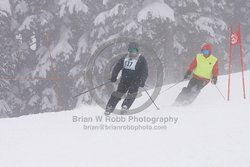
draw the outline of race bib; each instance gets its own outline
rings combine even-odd
[[[124,61],[123,69],[124,67],[124,69],[135,70],[136,65],[138,61],[138,58],[132,58],[126,57]]]

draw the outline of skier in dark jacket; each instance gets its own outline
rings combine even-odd
[[[187,71],[184,77],[184,79],[188,79],[192,74],[192,77],[188,84],[188,86],[183,88],[181,92],[176,99],[174,105],[187,105],[192,103],[196,98],[199,94],[202,88],[203,88],[211,81],[212,85],[217,83],[217,77],[219,72],[218,65],[218,61],[216,57],[212,55],[212,47],[210,44],[206,43],[202,45],[201,51],[202,53],[197,54],[190,65],[189,66]]]
[[[105,112],[105,115],[108,115],[113,112],[117,104],[121,99],[124,94],[127,93],[127,95],[125,99],[122,104],[122,114],[126,114],[124,113],[130,108],[134,101],[137,95],[139,87],[144,87],[145,85],[146,80],[148,76],[148,67],[146,59],[141,55],[139,53],[139,47],[137,43],[135,42],[130,42],[128,46],[128,54],[125,54],[116,64],[112,72],[111,81],[112,82],[116,82],[118,74],[122,69],[122,73],[120,82],[118,85],[117,91],[113,92],[107,104]]]

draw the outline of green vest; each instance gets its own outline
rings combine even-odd
[[[207,79],[211,79],[212,78],[212,74],[213,68],[217,61],[217,58],[215,56],[211,55],[210,56],[206,58],[206,57],[202,55],[204,54],[197,54],[196,57],[197,65],[193,72],[196,76]]]

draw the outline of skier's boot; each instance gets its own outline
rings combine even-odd
[[[128,108],[125,104],[123,107],[122,105],[121,114],[121,115],[125,115],[127,113],[128,109]]]
[[[107,106],[105,112],[103,113],[107,116],[109,116],[114,110],[115,109],[111,106]]]

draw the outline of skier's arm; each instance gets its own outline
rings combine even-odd
[[[189,64],[188,71],[191,72],[196,68],[197,64],[197,62],[196,57],[195,57],[190,65]]]
[[[124,58],[121,58],[116,64],[112,72],[111,81],[113,78],[115,81],[120,71],[123,67]]]
[[[148,76],[148,65],[146,60],[143,56],[142,59],[142,65],[141,80],[141,86],[144,86]]]
[[[213,67],[213,72],[212,70],[213,77],[217,77],[219,73],[218,63],[218,59]]]

